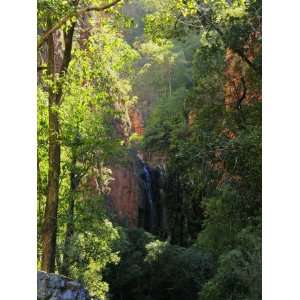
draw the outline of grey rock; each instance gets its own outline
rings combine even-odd
[[[37,272],[37,299],[40,300],[91,300],[91,299],[88,293],[84,288],[79,282],[57,274],[52,274],[44,272]]]
[[[49,281],[48,286],[51,288],[57,289],[58,288],[63,288],[65,285],[65,281],[61,278],[57,276],[51,276]]]
[[[67,287],[75,289],[79,289],[81,286],[81,284],[77,281],[68,281],[66,284]]]
[[[61,296],[62,298],[60,299],[65,300],[72,300],[77,299],[78,291],[76,291],[68,289],[69,290],[64,291]]]
[[[50,299],[48,300],[61,300],[60,293],[60,291],[59,290],[55,290],[53,294],[52,294]]]

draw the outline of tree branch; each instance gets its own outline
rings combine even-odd
[[[109,4],[108,4],[98,7],[94,7],[94,6],[82,8],[71,14],[64,17],[60,20],[50,29],[43,35],[38,43],[37,49],[38,47],[38,49],[43,45],[50,35],[64,25],[67,21],[73,17],[78,17],[88,12],[93,11],[103,11],[108,9],[114,6],[123,0],[116,0]]]

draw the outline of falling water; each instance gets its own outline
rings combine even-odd
[[[147,200],[149,205],[149,221],[150,229],[152,229],[154,225],[155,213],[152,190],[151,177],[148,167],[144,164],[143,171],[144,169],[145,180],[145,184],[147,196]]]

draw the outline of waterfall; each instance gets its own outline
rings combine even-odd
[[[145,181],[145,187],[147,198],[147,202],[149,209],[149,224],[150,230],[152,230],[155,224],[155,210],[153,200],[152,181],[150,172],[148,166],[145,164],[143,164],[143,169]]]

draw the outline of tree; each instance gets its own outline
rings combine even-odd
[[[120,1],[81,0],[77,1],[53,0],[40,0],[38,14],[39,21],[38,144],[38,263],[45,271],[56,272],[83,282],[92,295],[102,299],[184,299],[259,299],[261,295],[261,166],[260,39],[260,1],[190,0],[134,0],[119,11],[113,9]],[[117,225],[120,220],[115,220],[108,195],[113,174],[111,168],[125,163],[129,156],[135,156],[137,165],[134,171],[143,198],[143,156],[149,165],[161,165],[148,173],[152,176],[146,192],[152,192],[158,220],[157,237],[140,228],[133,229]],[[129,117],[142,124],[142,130],[135,123],[136,132],[132,133]],[[137,119],[130,113],[138,109]],[[229,93],[233,104],[228,106]]]
[[[159,10],[154,13],[147,16],[146,23],[146,31],[157,40],[163,37],[180,37],[184,36],[190,31],[196,31],[205,36],[211,36],[216,42],[221,41],[224,47],[232,50],[255,72],[256,76],[261,76],[261,0],[243,1],[236,0],[229,2],[225,0],[208,0],[210,1],[196,0],[180,1],[168,0]],[[253,36],[256,35],[255,44],[255,60],[249,56],[246,45]]]
[[[47,69],[48,75],[52,83],[49,87],[49,97],[48,101],[49,105],[49,140],[48,144],[49,152],[48,183],[47,201],[45,211],[42,239],[43,249],[42,264],[41,269],[50,272],[54,271],[56,242],[57,220],[57,213],[59,197],[60,158],[61,154],[60,137],[60,126],[58,110],[61,104],[63,91],[63,79],[68,70],[68,67],[72,57],[73,38],[77,22],[77,18],[72,17],[91,11],[88,7],[77,10],[79,6],[79,0],[69,1],[40,1],[38,15],[41,21],[41,25],[46,24],[46,32],[39,43],[39,48],[47,39]],[[63,37],[64,43],[64,49],[58,49],[62,51],[61,64],[58,58],[59,55],[54,35],[56,30],[65,24]],[[104,11],[112,6],[116,5],[119,1],[115,1],[110,5],[98,6],[92,10],[100,11]],[[55,21],[60,17],[57,12],[61,13],[61,6],[66,14],[61,21]]]
[[[100,171],[105,169],[105,165],[117,158],[121,159],[122,150],[121,141],[113,125],[115,120],[124,116],[133,99],[129,96],[130,88],[130,83],[126,80],[119,77],[118,73],[125,72],[129,75],[130,71],[127,65],[136,59],[136,53],[121,39],[114,35],[113,31],[101,29],[92,34],[87,42],[85,50],[76,49],[69,67],[69,72],[65,79],[68,83],[64,89],[65,100],[60,109],[62,146],[66,151],[65,165],[70,177],[68,200],[67,225],[65,236],[61,273],[67,276],[70,265],[68,257],[71,239],[74,233],[74,219],[75,201],[79,194],[77,190],[81,183],[93,168],[99,170],[98,187],[101,193],[105,191],[107,183]],[[110,42],[113,37],[114,42]],[[123,107],[119,104],[123,103]]]

